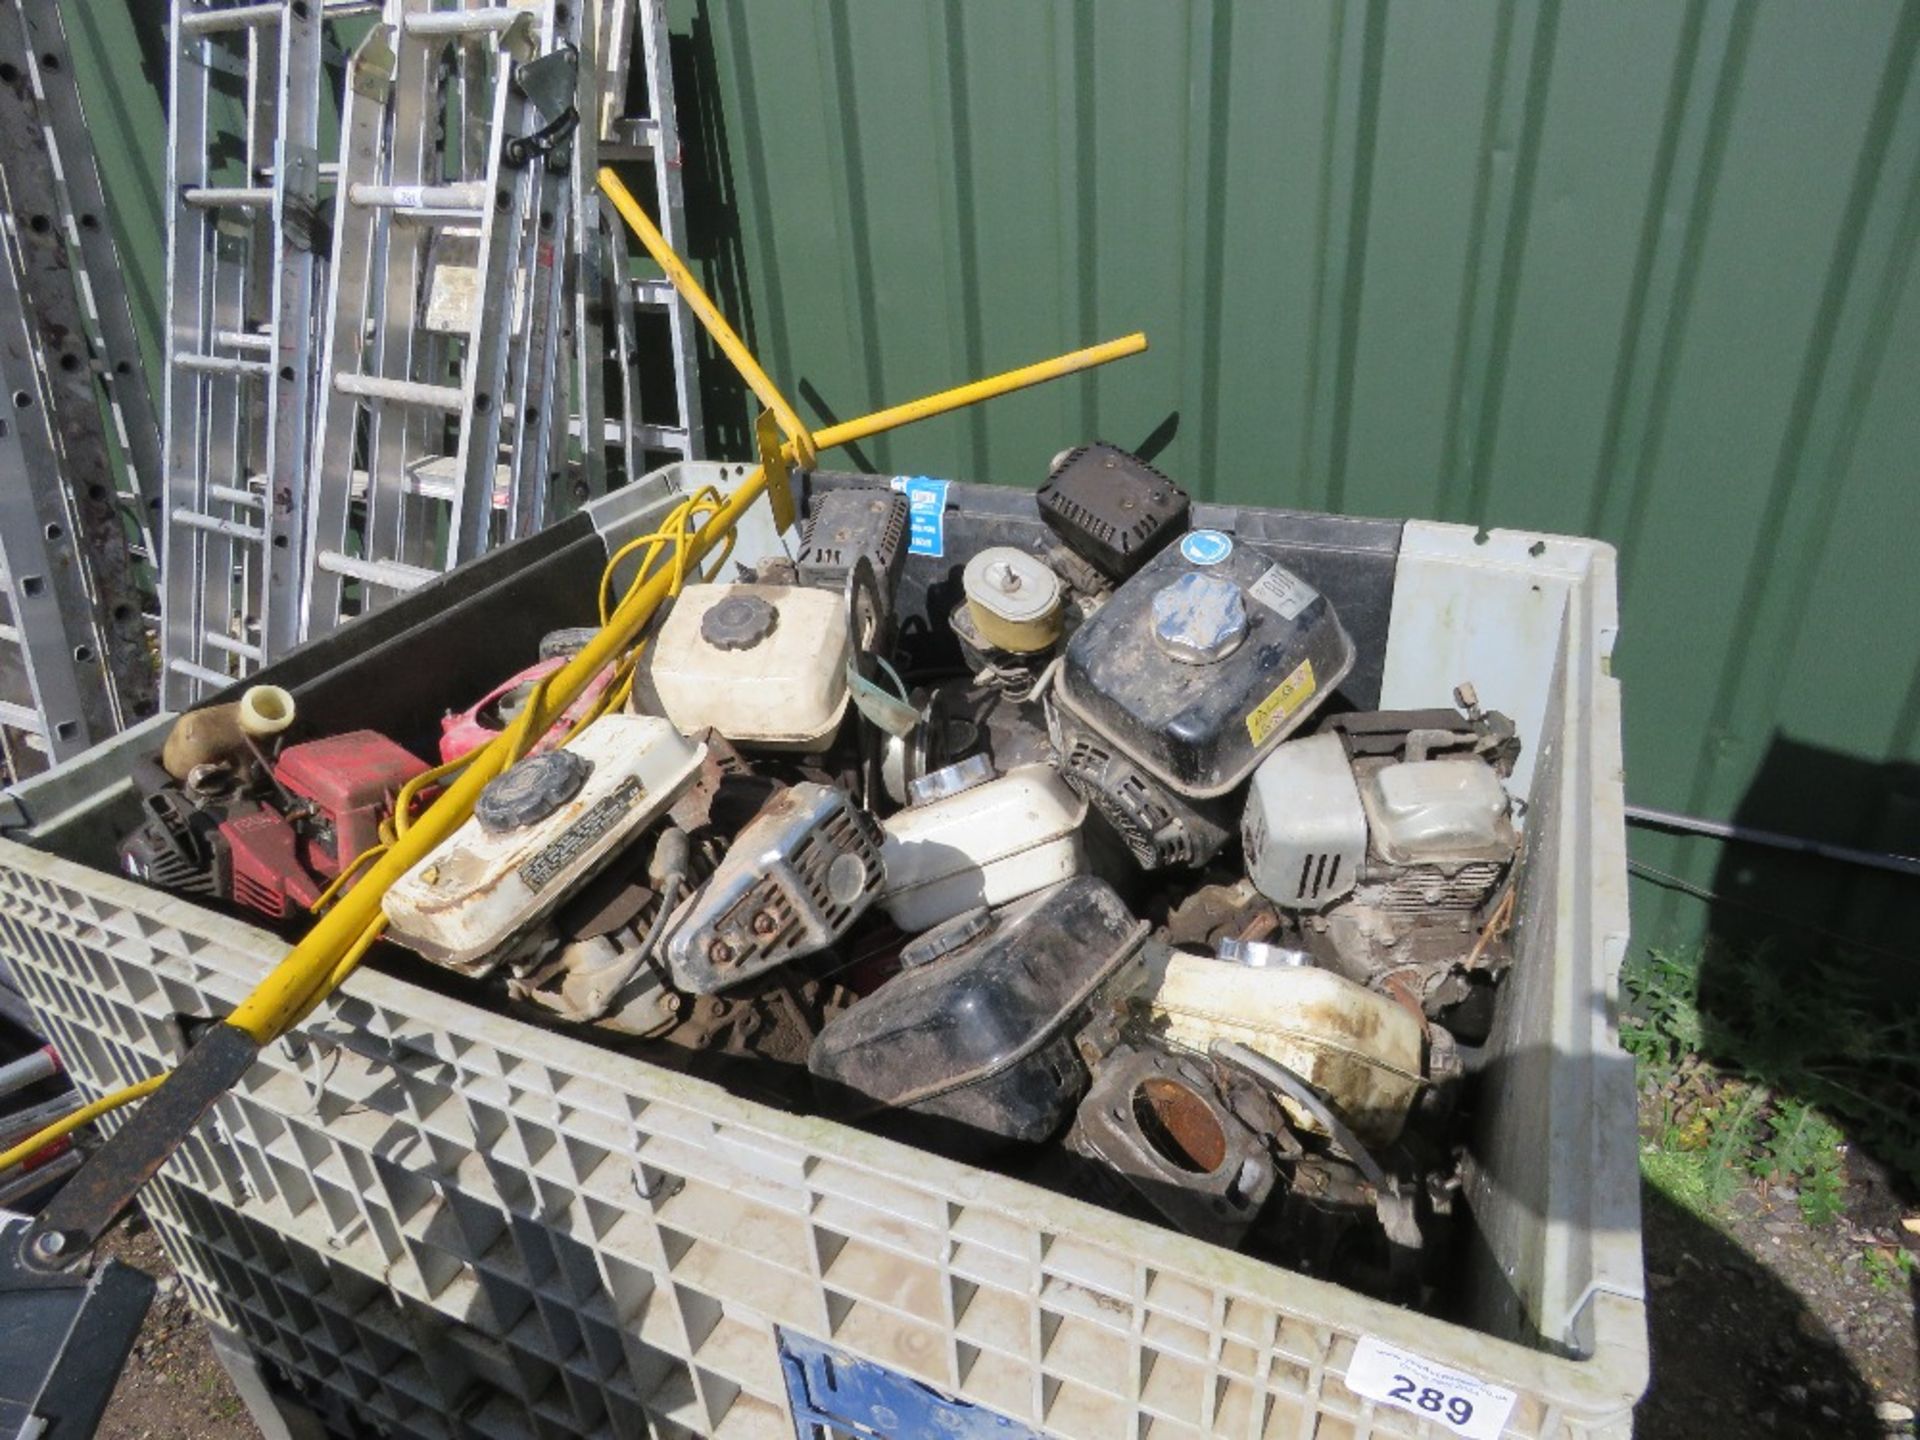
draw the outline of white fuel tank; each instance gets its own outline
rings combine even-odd
[[[667,719],[617,714],[602,715],[563,747],[519,761],[483,789],[473,816],[393,885],[382,900],[391,939],[446,967],[482,976],[512,954],[512,941],[542,919],[668,809],[695,777],[706,748],[683,737]]]
[[[1155,1027],[1177,1042],[1203,1052],[1214,1039],[1237,1041],[1281,1063],[1319,1090],[1363,1142],[1386,1144],[1397,1138],[1424,1079],[1421,1022],[1396,1002],[1330,971],[1304,966],[1256,967],[1175,951],[1149,965],[1157,972],[1144,1000]],[[1321,1127],[1305,1110],[1282,1097],[1292,1119],[1311,1131]]]
[[[886,887],[880,903],[901,930],[920,932],[980,905],[996,906],[1084,873],[1087,867],[1082,831],[1088,807],[1048,765],[1030,765],[934,800],[908,807],[883,822]]]
[[[841,592],[786,585],[737,583],[687,585],[679,595],[651,647],[650,675],[664,713],[689,736],[710,727],[735,744],[765,749],[813,752],[830,743],[850,699],[846,673],[851,644],[848,602]]]

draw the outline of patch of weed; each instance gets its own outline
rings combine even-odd
[[[1845,1183],[1842,1167],[1845,1134],[1808,1103],[1790,1097],[1775,1100],[1766,1122],[1766,1132],[1747,1162],[1753,1177],[1772,1183],[1793,1186],[1802,1217],[1811,1225],[1829,1225],[1844,1213]]]
[[[1897,1284],[1904,1285],[1909,1281],[1916,1267],[1916,1257],[1911,1250],[1901,1247],[1896,1249],[1871,1248],[1861,1252],[1861,1267],[1870,1283],[1876,1290],[1891,1291]]]
[[[1802,1216],[1811,1224],[1828,1224],[1842,1214],[1845,1199],[1844,1148],[1854,1141],[1911,1178],[1920,1179],[1920,1010],[1888,1006],[1852,966],[1811,956],[1715,948],[1632,952],[1622,970],[1621,1044],[1634,1056],[1644,1089],[1657,1099],[1662,1119],[1658,1149],[1692,1158],[1657,1162],[1664,1178],[1703,1201],[1732,1194],[1717,1168],[1679,1185],[1677,1173],[1725,1158],[1751,1178],[1794,1188]],[[1753,1103],[1729,1109],[1722,1091],[1732,1082],[1747,1087]]]

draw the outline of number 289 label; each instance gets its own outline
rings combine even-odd
[[[1497,1440],[1517,1400],[1516,1393],[1367,1337],[1361,1337],[1349,1366],[1345,1384],[1356,1394],[1407,1411],[1443,1426],[1468,1440]]]

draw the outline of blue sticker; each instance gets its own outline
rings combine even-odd
[[[909,502],[909,554],[944,557],[944,517],[949,480],[900,476],[892,479],[893,490],[906,494]]]
[[[1182,540],[1180,545],[1181,555],[1190,562],[1199,565],[1214,565],[1227,558],[1232,552],[1233,542],[1226,534],[1213,530],[1195,530],[1188,533]]]

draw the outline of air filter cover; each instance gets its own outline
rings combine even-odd
[[[1106,443],[1096,443],[1068,451],[1058,459],[1036,498],[1043,519],[1072,550],[1118,581],[1124,580],[1188,526],[1190,499],[1178,485],[1139,457]]]

